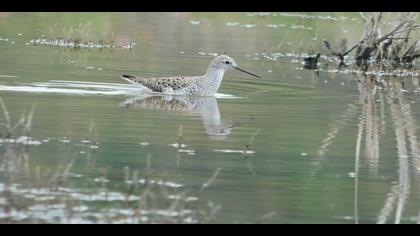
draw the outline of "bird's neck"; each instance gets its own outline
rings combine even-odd
[[[205,77],[208,81],[209,80],[220,82],[222,81],[225,71],[224,69],[211,68],[210,66],[207,71],[205,75]]]
[[[204,94],[213,96],[216,93],[220,86],[222,82],[225,71],[226,70],[221,69],[209,68],[204,76],[203,80],[200,82],[200,86],[203,91]]]

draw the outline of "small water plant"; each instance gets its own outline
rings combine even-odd
[[[116,39],[116,38],[113,32],[109,33],[102,33],[100,39],[95,39],[91,32],[90,26],[90,22],[83,24],[82,23],[77,26],[63,27],[60,31],[58,25],[51,27],[48,34],[38,34],[27,44],[31,45],[50,46],[56,47],[69,48],[73,50],[90,49],[98,49],[101,51],[104,49],[110,49],[111,51],[115,48],[129,49],[129,50],[133,49],[136,44],[133,39],[127,36]]]

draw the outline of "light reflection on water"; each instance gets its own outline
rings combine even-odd
[[[138,87],[125,84],[109,83],[86,82],[84,81],[67,81],[54,80],[47,82],[38,82],[26,84],[10,85],[4,85],[0,84],[0,91],[28,92],[31,93],[48,93],[67,94],[90,95],[139,95],[144,96],[144,92],[139,89]],[[233,95],[220,93],[216,93],[214,97],[218,98],[230,99],[241,98]]]

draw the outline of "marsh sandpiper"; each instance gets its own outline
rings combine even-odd
[[[219,55],[212,60],[205,74],[201,76],[179,76],[155,78],[144,78],[126,75],[122,75],[121,78],[150,92],[160,93],[170,95],[207,96],[214,96],[221,84],[225,72],[232,69],[235,69],[261,79],[261,77],[257,75],[240,68],[232,58],[226,55]]]

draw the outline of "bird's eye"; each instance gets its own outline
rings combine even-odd
[[[230,64],[230,61],[225,61],[225,64]]]

